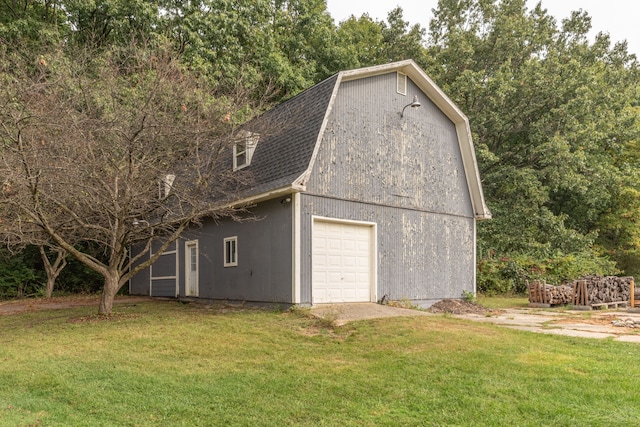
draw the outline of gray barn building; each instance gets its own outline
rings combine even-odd
[[[484,200],[467,118],[412,60],[341,72],[274,108],[262,117],[274,124],[273,130],[259,135],[246,125],[245,139],[228,153],[228,167],[251,172],[254,185],[236,204],[247,205],[258,221],[205,221],[202,227],[188,231],[149,269],[136,276],[130,283],[131,294],[293,304],[306,304],[379,301],[384,296],[391,300],[409,300],[423,307],[444,298],[461,298],[464,292],[475,292],[476,220],[491,218]]]

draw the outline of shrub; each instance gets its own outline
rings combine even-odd
[[[522,293],[526,291],[526,282],[534,280],[543,280],[551,284],[559,284],[563,282],[573,280],[588,274],[601,275],[611,275],[619,273],[614,262],[592,251],[592,250],[568,254],[557,252],[546,256],[527,254],[515,254],[511,256],[497,256],[493,255],[480,259],[477,266],[477,285],[480,292],[490,295],[509,293]]]

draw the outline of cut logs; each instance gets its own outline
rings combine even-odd
[[[536,280],[532,284],[528,284],[529,292],[529,303],[536,304],[561,305],[572,303],[573,293],[573,287],[566,285],[555,286]]]
[[[529,299],[530,305],[546,306],[572,304],[576,306],[599,306],[627,302],[631,301],[631,293],[633,277],[597,276],[586,276],[578,280],[558,286],[550,285],[537,280],[527,284],[529,292]],[[640,300],[640,292],[634,292],[636,300]]]
[[[586,299],[585,304],[577,304],[577,301],[573,303],[577,305],[592,305],[620,302],[626,302],[630,301],[630,285],[634,277],[620,277],[610,276],[606,277],[596,276],[586,276],[574,283],[586,282]]]

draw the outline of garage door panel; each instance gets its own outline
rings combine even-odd
[[[329,238],[327,239],[328,243],[327,247],[332,250],[336,250],[341,249],[342,243],[341,239],[339,238]]]
[[[372,285],[371,269],[374,268],[375,258],[372,252],[372,226],[314,220],[312,256],[312,297],[314,303],[365,302],[371,301]]]
[[[353,256],[345,255],[342,258],[342,265],[343,269],[350,268],[352,269],[357,267],[358,263],[357,262],[357,257]]]

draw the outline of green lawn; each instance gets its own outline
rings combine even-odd
[[[518,308],[524,307],[528,307],[529,301],[527,296],[515,296],[511,295],[505,296],[485,296],[481,294],[477,295],[476,302],[486,307],[495,309]]]
[[[0,425],[121,426],[262,426],[441,426],[445,425],[536,426],[639,425],[640,415],[638,345],[602,340],[581,339],[521,332],[442,316],[389,319],[359,322],[332,330],[298,312],[215,309],[173,302],[153,302],[116,307],[119,315],[106,322],[84,317],[96,312],[95,307],[0,316]]]

